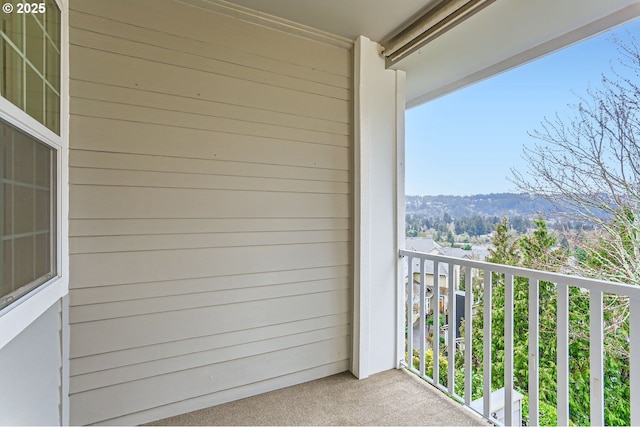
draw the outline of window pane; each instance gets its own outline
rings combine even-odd
[[[60,55],[56,49],[53,45],[51,41],[47,41],[46,46],[46,71],[45,75],[46,79],[51,85],[55,90],[59,92],[60,88]]]
[[[51,261],[50,256],[50,241],[49,243],[50,236],[48,233],[36,235],[35,260],[35,277],[42,277],[48,273]]]
[[[35,190],[36,194],[35,201],[35,231],[38,232],[46,231],[49,229],[50,221],[50,194],[49,190]]]
[[[2,75],[0,75],[0,94],[15,105],[24,109],[23,95],[24,91],[23,68],[23,60],[19,53],[10,46],[4,39],[2,42]]]
[[[34,242],[34,236],[28,236],[14,239],[14,286],[19,286],[26,285],[35,278],[35,265]]]
[[[35,158],[35,145],[32,138],[25,134],[13,131],[13,147],[14,155],[12,162],[15,168],[14,180],[20,183],[29,184],[34,184]]]
[[[54,225],[56,221],[55,212],[56,189],[55,184],[55,150],[0,120],[0,152],[2,156],[0,163],[0,266],[0,310],[56,274],[55,252],[56,232]],[[6,166],[11,164],[11,170]]]
[[[0,31],[5,34],[18,49],[22,49],[23,35],[23,23],[24,15],[19,14],[15,13],[0,13]],[[10,3],[14,3],[15,7],[15,1]]]
[[[39,23],[36,21],[35,14],[25,14],[26,24],[26,54],[27,58],[36,69],[42,73],[44,73],[43,64],[44,66],[44,43],[45,41],[44,32]]]
[[[13,176],[12,171],[12,151],[13,153],[11,135],[12,132],[10,128],[0,126],[0,178],[12,179]]]
[[[60,108],[60,99],[58,95],[48,86],[46,88],[46,109],[45,113],[46,117],[46,121],[45,125],[50,129],[57,134],[59,134],[60,114],[59,110]]]
[[[44,187],[48,186],[51,178],[51,152],[49,148],[41,144],[36,144],[35,149],[35,157],[36,161],[35,168],[35,183],[37,186]]]
[[[59,51],[60,51],[60,31],[61,27],[60,22],[60,12],[55,1],[51,0],[46,0],[45,28],[47,33]]]
[[[14,234],[20,234],[34,232],[35,193],[33,188],[25,187],[21,185],[14,185],[14,219],[13,230]]]
[[[0,242],[0,260],[2,268],[2,274],[0,274],[0,295],[6,295],[12,292],[13,288],[13,265],[12,248],[13,240],[8,240]]]
[[[14,210],[13,205],[13,185],[3,183],[0,187],[0,192],[2,192],[3,208],[0,213],[3,217],[2,226],[0,229],[0,235],[9,235],[13,234],[13,214]]]
[[[27,69],[26,80],[26,112],[41,123],[44,123],[44,80],[35,72],[31,66],[27,64],[26,69]]]

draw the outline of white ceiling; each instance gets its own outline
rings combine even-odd
[[[395,64],[393,68],[405,70],[407,74],[406,91],[407,106],[412,107],[517,66],[640,16],[640,0],[498,0],[447,33],[437,38],[416,52]],[[226,0],[233,3],[353,40],[362,34],[375,41],[381,41],[393,35],[437,0]]]
[[[395,30],[431,4],[435,0],[228,0],[232,3],[290,20],[308,26],[353,40],[362,35],[376,41],[380,41]]]

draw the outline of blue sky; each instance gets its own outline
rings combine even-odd
[[[563,118],[573,115],[567,105],[576,102],[576,94],[584,94],[589,86],[598,86],[602,73],[610,74],[611,64],[615,64],[619,56],[611,37],[612,32],[624,39],[628,33],[640,34],[640,24],[634,22],[569,47],[522,66],[407,111],[406,116],[406,195],[468,195],[515,191],[513,184],[507,180],[512,167],[524,171],[527,165],[521,157],[524,145],[532,145],[537,141],[526,133],[538,129],[545,116],[552,117],[557,113]]]

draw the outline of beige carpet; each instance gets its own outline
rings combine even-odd
[[[416,425],[450,425],[475,426],[489,424],[415,376],[402,370],[390,370],[359,381],[348,372],[201,410],[158,421],[148,425]]]

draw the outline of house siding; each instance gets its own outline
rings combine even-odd
[[[169,0],[124,1],[75,0],[70,3],[71,120],[70,139],[70,407],[72,424],[126,424],[141,423],[348,370],[351,353],[352,291],[352,55],[350,47],[340,47]]]
[[[0,372],[2,376],[2,388],[0,394],[0,425],[14,426],[19,425],[61,425],[61,375],[62,367],[61,326],[61,304],[59,300],[0,350]]]

